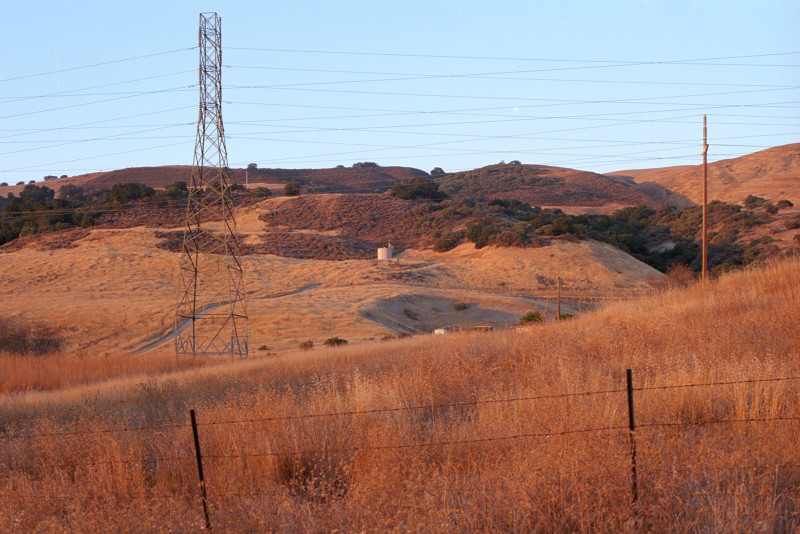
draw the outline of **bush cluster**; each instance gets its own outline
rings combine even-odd
[[[189,194],[187,184],[180,180],[161,190],[136,182],[114,184],[111,189],[97,190],[86,190],[70,183],[59,188],[57,197],[54,190],[44,185],[27,184],[17,197],[11,192],[5,198],[0,198],[0,245],[17,238],[32,234],[56,231],[78,226],[86,228],[94,225],[94,215],[109,207],[136,202],[166,202],[173,207],[185,202]],[[270,189],[261,187],[248,192],[240,184],[233,184],[227,190],[228,195],[238,191],[257,197],[266,197],[271,195]],[[207,190],[200,193],[218,195],[218,192]]]
[[[16,320],[0,318],[0,352],[4,352],[39,356],[56,351],[61,347],[62,339],[60,332],[55,328],[45,324],[35,323],[26,323]]]
[[[348,342],[347,340],[336,336],[327,339],[324,341],[324,345],[330,347],[338,347],[347,344]]]
[[[390,195],[406,200],[422,199],[433,200],[440,200],[448,197],[445,193],[439,190],[439,184],[427,178],[416,178],[408,180],[403,180],[391,188],[389,192]]]

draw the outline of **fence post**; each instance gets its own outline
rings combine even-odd
[[[636,505],[638,498],[637,477],[636,454],[635,425],[633,395],[632,372],[631,368],[626,370],[628,403],[629,425],[629,434],[631,450],[631,464],[632,486],[632,502]]]
[[[190,409],[190,415],[194,441],[199,479],[202,498],[202,503],[206,529],[210,529],[211,528],[208,510],[206,488],[204,478],[202,462],[196,419],[195,409]]]

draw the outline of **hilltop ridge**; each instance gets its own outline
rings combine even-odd
[[[800,205],[800,142],[771,148],[736,158],[717,161],[708,164],[708,188],[709,200],[718,200],[735,203],[742,202],[749,195],[761,196],[774,201],[786,198]],[[702,164],[692,166],[680,166],[650,169],[627,170],[610,173],[613,178],[632,180],[641,186],[660,187],[684,196],[695,203],[702,203],[703,173]],[[710,156],[714,157],[712,146]]]

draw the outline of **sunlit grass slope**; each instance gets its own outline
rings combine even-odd
[[[0,531],[195,530],[203,524],[188,409],[197,409],[212,525],[216,531],[603,532],[793,532],[800,529],[800,451],[796,446],[800,422],[799,353],[800,261],[794,260],[729,275],[718,281],[609,306],[570,321],[540,325],[526,331],[430,336],[168,372],[148,380],[121,379],[89,388],[0,398]],[[625,369],[632,369],[635,390],[638,502],[633,506]],[[147,430],[89,433],[85,431],[156,426]],[[40,437],[10,439],[21,434],[47,434]]]

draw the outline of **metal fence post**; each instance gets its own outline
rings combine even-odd
[[[202,501],[206,529],[210,529],[211,527],[208,510],[206,488],[204,478],[202,462],[196,419],[195,409],[190,409],[190,415],[195,449]]]
[[[632,501],[635,505],[638,499],[637,476],[636,453],[635,427],[632,378],[632,369],[626,369],[628,405],[629,425],[629,433],[631,452],[631,464],[632,486]]]

